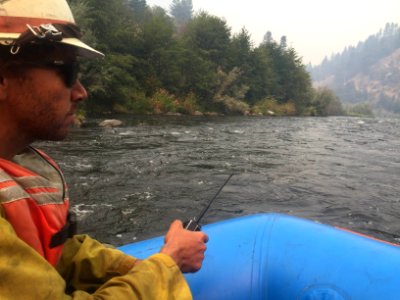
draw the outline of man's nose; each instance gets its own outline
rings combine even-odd
[[[73,86],[72,88],[71,95],[71,101],[76,102],[87,100],[88,94],[85,88],[79,80],[77,80]]]

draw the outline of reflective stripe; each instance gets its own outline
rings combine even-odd
[[[17,184],[14,181],[10,180],[6,180],[2,182],[0,182],[0,190],[4,188],[11,187],[9,186],[14,186]]]
[[[22,185],[25,186],[33,187],[31,188],[38,187],[43,187],[48,186],[48,180],[42,177],[36,176],[28,176],[24,177],[19,177],[15,179]]]
[[[51,193],[31,194],[31,196],[34,200],[35,199],[38,204],[39,205],[58,204],[63,204],[65,200],[66,199],[62,199],[62,193],[60,192],[56,193]]]
[[[16,185],[10,187],[1,189],[0,192],[0,203],[9,203],[23,199],[28,199],[30,198],[29,194],[28,194],[18,186]]]
[[[12,181],[15,179],[13,179],[4,171],[0,168],[0,183],[3,183],[8,181]]]
[[[0,169],[0,190],[3,184],[8,184],[8,182],[16,181],[20,184],[25,187],[34,188],[44,188],[48,187],[48,180],[44,178],[37,176],[33,176],[15,177],[13,178],[6,174]]]
[[[59,259],[63,247],[62,244],[53,248],[50,247],[52,237],[58,233],[65,227],[69,205],[69,201],[65,182],[62,174],[58,167],[52,159],[42,153],[30,148],[25,152],[14,159],[14,161],[8,161],[0,158],[0,204],[4,212],[5,218],[10,222],[19,238],[23,240],[45,258],[50,263],[55,266]]]
[[[40,205],[57,204],[63,204],[65,199],[62,199],[62,192],[50,193],[45,192],[41,193],[30,194],[23,190],[18,186],[18,185],[2,189],[1,188],[0,195],[0,203],[9,203],[17,201],[31,198],[35,200],[40,207]]]
[[[5,33],[20,33],[25,31],[28,29],[26,25],[27,24],[35,26],[38,26],[42,24],[59,23],[67,23],[66,21],[60,20],[40,18],[22,17],[1,16],[0,21],[0,27],[2,32]]]
[[[53,186],[49,186],[49,182],[44,178],[37,176],[29,176],[17,177],[13,179],[2,170],[0,168],[0,203],[8,203],[23,199],[26,199],[31,197],[37,201],[38,205],[55,204],[63,204],[64,200],[62,197],[63,192],[59,190],[59,188]]]

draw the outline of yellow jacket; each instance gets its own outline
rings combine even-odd
[[[165,254],[157,254],[136,264],[137,260],[115,249],[107,248],[98,242],[85,235],[79,235],[67,240],[64,246],[52,249],[47,246],[52,235],[64,226],[69,202],[66,185],[62,175],[55,163],[43,153],[33,148],[29,148],[23,153],[13,158],[13,162],[0,159],[0,300],[31,300],[46,299],[50,300],[69,299],[111,299],[115,300],[134,299],[192,299],[190,290],[180,270],[171,257]],[[52,251],[58,251],[55,255]]]
[[[49,299],[47,300],[88,299],[104,300],[109,299],[117,300],[132,299],[183,299],[192,299],[189,288],[180,270],[171,257],[164,254],[156,254],[135,265],[136,259],[123,253],[116,249],[107,248],[98,242],[85,235],[77,235],[67,241],[64,247],[60,262],[55,268],[33,249],[18,237],[12,227],[7,221],[0,206],[0,300],[28,300]]]

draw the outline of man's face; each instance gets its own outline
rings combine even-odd
[[[7,89],[7,108],[12,115],[14,124],[18,129],[27,139],[36,140],[61,140],[65,138],[69,130],[69,127],[73,124],[78,103],[87,97],[86,91],[79,81],[73,78],[73,63],[76,58],[68,51],[58,50],[37,59],[20,60],[14,63],[11,61],[8,67],[11,71],[9,76],[5,78],[8,84]]]

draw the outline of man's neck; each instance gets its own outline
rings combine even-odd
[[[0,158],[10,160],[16,155],[22,152],[32,141],[26,139],[24,133],[16,131],[15,132],[10,128],[6,126],[0,126]]]

